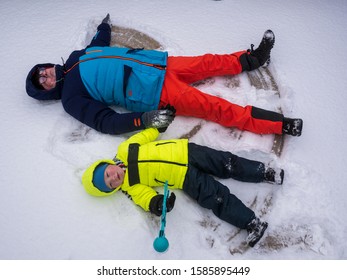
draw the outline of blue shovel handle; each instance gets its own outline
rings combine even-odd
[[[161,219],[161,227],[160,231],[159,236],[164,235],[164,232],[166,224],[166,220],[167,206],[166,208],[167,199],[169,195],[168,185],[168,181],[165,181],[164,188],[164,192],[163,205]]]
[[[166,204],[167,199],[169,195],[168,185],[168,181],[166,181],[164,187],[164,192],[163,205],[161,219],[161,227],[159,232],[159,236],[154,240],[153,245],[154,249],[158,252],[162,253],[166,251],[168,249],[169,245],[169,243],[166,237],[165,236],[166,216],[167,211]]]

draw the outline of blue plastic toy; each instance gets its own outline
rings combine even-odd
[[[169,197],[168,182],[169,181],[166,181],[164,187],[164,192],[163,205],[161,219],[161,227],[159,232],[159,236],[154,240],[153,245],[154,249],[158,252],[162,253],[168,250],[169,244],[169,243],[165,235],[166,217],[167,208],[166,205],[167,198]]]

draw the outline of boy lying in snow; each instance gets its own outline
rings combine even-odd
[[[231,194],[228,188],[212,177],[231,178],[246,182],[267,182],[282,185],[284,174],[284,170],[267,167],[261,162],[246,159],[225,151],[221,151],[192,143],[188,143],[188,139],[176,139],[155,141],[159,134],[157,128],[148,128],[125,141],[120,144],[117,155],[113,160],[107,159],[98,160],[85,171],[82,177],[82,183],[89,194],[97,196],[106,196],[114,193],[121,189],[138,205],[144,209],[158,216],[162,214],[163,195],[157,193],[152,187],[163,186],[167,179],[169,188],[174,189],[181,189],[200,204],[203,208],[211,209],[216,216],[223,220],[248,232],[247,241],[248,245],[252,247],[259,241],[267,227],[267,223],[260,220],[251,209],[244,205],[235,195]],[[176,198],[172,191],[167,200],[167,212],[172,211]]]

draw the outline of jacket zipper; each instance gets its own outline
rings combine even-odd
[[[67,70],[65,72],[66,75],[69,72],[78,65],[83,62],[85,62],[96,59],[107,58],[118,59],[122,60],[126,60],[130,61],[143,65],[150,67],[153,67],[160,70],[165,70],[166,68],[166,66],[157,64],[143,62],[136,59],[123,57],[121,56],[100,56],[98,57],[88,58],[77,62],[73,65]]]
[[[187,164],[185,164],[176,162],[161,160],[139,160],[136,162],[141,163],[163,163],[176,165],[181,166],[185,166],[185,167],[189,165]]]

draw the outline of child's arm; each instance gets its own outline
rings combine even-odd
[[[157,192],[152,188],[148,186],[140,184],[137,184],[130,187],[126,190],[126,192],[132,199],[136,205],[140,206],[143,210],[148,211],[149,211],[149,207],[151,199],[157,195]]]
[[[127,146],[132,143],[137,143],[140,145],[142,145],[153,141],[156,140],[159,135],[159,131],[155,128],[148,128],[134,135],[127,140],[121,143],[121,145],[125,145]]]

